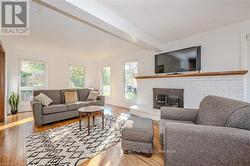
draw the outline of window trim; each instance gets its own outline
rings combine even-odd
[[[103,69],[107,67],[111,68],[110,69],[110,95],[104,95],[107,97],[111,97],[112,95],[112,78],[111,65],[104,65],[106,66],[102,66],[101,69],[101,91],[104,96],[103,91]]]
[[[46,61],[33,59],[19,58],[18,59],[18,83],[17,92],[20,96],[20,103],[26,103],[30,101],[22,100],[21,95],[21,91],[24,90],[33,90],[31,91],[42,89],[47,89],[48,87],[48,62]],[[26,87],[26,89],[21,88],[21,65],[22,61],[26,61],[30,62],[39,63],[45,64],[45,85],[41,87],[38,88]]]
[[[136,98],[132,99],[127,99],[126,96],[126,89],[125,91],[126,87],[126,77],[125,79],[126,75],[125,67],[126,69],[126,64],[131,63],[137,63],[137,74],[138,72],[138,60],[133,60],[135,61],[128,61],[124,62],[123,67],[123,98],[128,101],[136,101]],[[137,90],[137,87],[136,88]]]
[[[71,77],[70,72],[71,74],[70,68],[71,66],[82,67],[83,67],[85,73],[84,76],[85,80],[84,78],[84,86],[82,88],[86,87],[86,83],[85,85],[86,81],[86,66],[85,65],[73,64],[69,64],[68,67],[68,87],[74,89],[74,87],[71,87],[71,84],[70,75]]]

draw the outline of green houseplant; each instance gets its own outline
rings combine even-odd
[[[8,102],[11,108],[11,114],[16,114],[18,111],[19,99],[19,95],[16,95],[13,91],[9,98]]]

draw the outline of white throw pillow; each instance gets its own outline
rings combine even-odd
[[[43,93],[41,93],[33,98],[36,100],[37,100],[37,101],[42,103],[42,105],[47,106],[49,106],[52,102],[53,104],[53,100],[48,97],[48,96]]]
[[[87,100],[97,100],[99,93],[96,91],[90,91],[90,92],[88,96]]]

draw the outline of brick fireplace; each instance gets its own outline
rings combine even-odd
[[[201,101],[205,96],[210,95],[214,95],[231,98],[239,100],[245,100],[245,80],[244,75],[230,75],[228,76],[205,76],[201,77],[173,78],[144,79],[138,79],[137,82],[138,86],[137,97],[137,101],[136,105],[132,106],[130,109],[132,114],[149,118],[156,120],[160,120],[160,111],[159,107],[154,107],[153,99],[156,99],[156,96],[154,96],[153,89],[158,89],[159,93],[158,97],[159,103],[165,103],[166,97],[162,89],[178,89],[183,91],[177,92],[183,95],[183,102],[181,107],[178,101],[178,107],[193,108],[198,108]],[[175,98],[171,94],[169,98]],[[176,106],[176,104],[173,105]]]

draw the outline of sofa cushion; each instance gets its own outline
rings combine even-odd
[[[77,117],[79,117],[79,113],[76,109],[75,111],[66,111],[59,113],[44,115],[43,116],[43,124],[45,124],[49,123],[63,120],[72,118]]]
[[[103,101],[97,100],[89,100],[91,101],[87,101],[87,106],[99,105],[103,105],[102,102]]]
[[[88,96],[87,100],[97,100],[99,93],[96,91],[90,91]]]
[[[126,122],[123,128],[122,129],[122,140],[124,140],[136,142],[152,143],[154,134],[153,131],[153,121],[150,119],[133,116],[131,116]]]
[[[88,103],[88,102],[79,101],[77,102],[65,104],[67,105],[67,109],[70,110],[77,110],[82,107],[86,106]]]
[[[73,103],[78,101],[78,97],[77,92],[64,92],[64,95],[65,103]]]
[[[244,107],[250,104],[245,102],[244,102],[226,98],[215,96],[208,96],[204,98],[200,104],[200,106],[198,114],[196,121],[197,124],[206,125],[220,126],[224,126],[227,120],[232,113],[236,110]]]
[[[63,104],[55,104],[57,105],[52,105],[44,107],[43,108],[43,113],[44,115],[56,113],[67,111],[67,105]]]
[[[78,100],[81,101],[87,101],[87,100],[89,93],[92,89],[84,88],[86,89],[77,89],[78,93]]]
[[[65,92],[77,92],[77,90],[75,89],[62,89],[64,90],[60,90],[61,94],[61,100],[63,104],[67,103],[65,101]]]
[[[41,93],[33,98],[35,99],[35,100],[42,103],[42,105],[47,106],[49,106],[52,102],[53,104],[53,100],[51,99],[46,95],[42,93]]]
[[[250,130],[250,106],[248,106],[250,105],[246,106],[236,110],[230,115],[225,124],[225,127],[230,127],[243,129],[248,130]]]
[[[33,95],[36,96],[40,94],[41,93],[45,94],[46,95],[51,99],[53,100],[53,104],[62,104],[61,95],[61,94],[60,90],[35,90],[34,92],[33,90]]]
[[[163,135],[165,131],[165,127],[167,124],[167,122],[183,123],[194,124],[194,122],[190,121],[174,120],[172,120],[160,119],[159,121],[159,125],[160,139],[160,143],[163,144]]]

